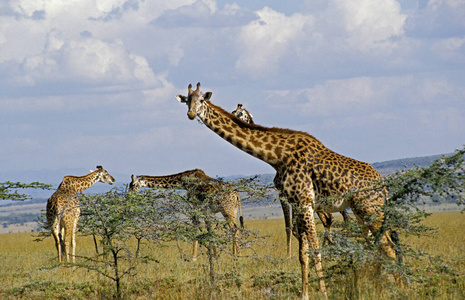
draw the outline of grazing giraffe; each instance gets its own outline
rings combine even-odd
[[[279,197],[284,216],[286,233],[287,251],[287,256],[291,258],[291,242],[292,228],[291,209],[291,205],[283,197]],[[333,217],[331,213],[327,213],[318,211],[317,214],[323,224],[325,231],[325,240],[332,244],[331,233],[331,226],[333,221]],[[249,111],[244,108],[242,104],[237,104],[237,109],[230,113],[235,116],[244,122],[250,124],[254,124],[252,115]],[[345,223],[350,220],[346,209],[340,212],[343,217]],[[293,234],[296,234],[295,230]]]
[[[115,180],[102,166],[97,166],[97,170],[83,176],[65,176],[57,189],[48,200],[46,207],[46,214],[48,225],[53,236],[58,254],[58,261],[62,262],[63,249],[67,261],[69,262],[69,249],[71,243],[72,251],[72,259],[75,264],[76,233],[80,214],[80,208],[77,193],[85,190],[97,182],[113,184]],[[64,249],[61,248],[63,243]]]
[[[188,191],[187,199],[191,199],[194,197],[199,201],[210,200],[206,198],[213,195],[213,203],[210,204],[210,210],[214,213],[220,212],[228,223],[234,233],[233,250],[233,254],[237,255],[237,235],[238,231],[237,216],[239,211],[241,227],[243,227],[243,219],[241,211],[241,201],[239,193],[230,185],[224,182],[217,180],[206,175],[203,170],[198,169],[194,169],[175,174],[164,176],[152,176],[142,175],[136,176],[132,175],[129,190],[131,192],[138,192],[141,187],[160,188],[171,188],[182,187]],[[198,245],[198,241],[194,241],[193,252],[193,260],[196,260]],[[186,180],[190,178],[198,181]]]
[[[187,116],[191,121],[197,117],[209,128],[221,137],[241,150],[271,165],[276,171],[274,182],[275,186],[293,207],[294,214],[296,221],[296,231],[299,242],[299,258],[301,266],[302,290],[302,299],[308,299],[308,279],[309,247],[311,247],[317,276],[319,280],[320,291],[326,295],[326,291],[321,262],[321,256],[314,217],[314,211],[334,212],[341,211],[350,206],[359,223],[363,224],[364,234],[370,231],[379,235],[382,249],[392,259],[396,257],[392,241],[387,233],[382,230],[384,215],[382,210],[386,196],[386,191],[376,191],[370,188],[375,180],[379,179],[380,175],[370,164],[358,161],[341,155],[325,147],[319,140],[307,133],[288,129],[270,128],[243,122],[220,107],[209,102],[212,92],[202,93],[198,82],[196,91],[192,89],[192,85],[188,85],[188,96],[177,95],[176,98],[179,102],[187,104],[188,108]],[[339,196],[333,201],[324,201],[327,196]]]

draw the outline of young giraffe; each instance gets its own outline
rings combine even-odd
[[[140,175],[136,177],[132,174],[131,178],[132,180],[129,187],[129,192],[138,192],[141,187],[160,188],[175,188],[180,186],[188,191],[187,199],[194,197],[200,201],[204,201],[207,195],[215,195],[213,199],[214,203],[210,204],[210,208],[213,213],[220,212],[227,221],[234,233],[233,250],[233,254],[236,255],[238,246],[236,240],[238,231],[237,216],[239,211],[241,227],[243,228],[243,219],[241,211],[241,201],[239,193],[234,190],[232,186],[224,182],[217,180],[206,175],[203,170],[198,169],[194,169],[175,174],[164,176],[154,176]],[[195,241],[193,247],[193,259],[195,262],[197,255],[198,241]],[[190,178],[195,178],[199,181],[186,180]]]
[[[291,258],[291,242],[292,228],[291,209],[291,205],[284,199],[280,196],[280,202],[283,212],[285,223],[286,234],[287,250],[287,256]],[[325,231],[325,241],[332,243],[331,234],[331,226],[334,218],[331,213],[327,213],[318,211],[317,214],[323,224]],[[252,115],[249,111],[244,108],[242,104],[237,104],[237,109],[230,113],[235,116],[244,122],[250,124],[254,124]],[[350,219],[346,210],[340,212],[343,217],[344,222],[348,222]],[[296,234],[295,230],[293,234]]]
[[[48,200],[46,207],[46,215],[49,227],[53,236],[58,254],[58,261],[62,262],[63,249],[67,261],[69,262],[69,249],[71,243],[72,251],[72,259],[75,264],[76,233],[80,214],[79,200],[76,193],[83,191],[91,186],[98,181],[112,185],[115,180],[102,166],[97,166],[97,170],[83,176],[65,176],[57,189]],[[64,249],[61,248],[63,243]]]
[[[319,140],[305,132],[286,129],[270,128],[257,125],[244,123],[226,111],[210,102],[211,92],[201,93],[199,82],[196,90],[192,90],[192,85],[188,85],[188,96],[179,95],[175,96],[179,102],[188,104],[188,111],[187,116],[191,121],[197,117],[209,128],[228,142],[245,152],[271,165],[276,171],[274,182],[275,186],[293,207],[299,244],[299,258],[301,266],[302,288],[302,299],[308,299],[308,256],[309,246],[313,249],[312,254],[319,283],[320,291],[326,295],[326,291],[321,262],[321,256],[313,213],[317,211],[332,212],[341,211],[350,206],[358,221],[363,225],[365,234],[369,229],[372,233],[379,234],[384,252],[391,258],[395,259],[395,252],[392,246],[392,241],[386,231],[381,233],[384,216],[382,209],[386,196],[385,191],[375,191],[369,189],[373,181],[379,179],[380,175],[370,164],[358,161],[341,155],[325,147]],[[339,196],[335,201],[322,201],[325,196]],[[356,190],[358,193],[349,193]]]

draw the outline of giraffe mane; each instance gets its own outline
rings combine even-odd
[[[140,175],[136,176],[139,178],[143,177],[141,178],[148,177],[146,178],[159,177],[168,177],[172,176],[173,177],[177,176],[181,176],[185,174],[191,174],[189,173],[197,174],[200,179],[211,179],[203,170],[199,169],[191,169],[193,170],[188,170],[181,172],[173,174],[167,175],[156,176],[150,175]]]
[[[209,105],[213,107],[216,111],[226,116],[232,120],[238,125],[241,127],[244,127],[265,132],[271,132],[289,134],[300,134],[305,135],[313,139],[317,140],[315,137],[307,133],[307,132],[289,129],[284,128],[272,127],[267,127],[259,125],[254,123],[252,124],[241,121],[239,118],[229,112],[218,106],[208,101]]]

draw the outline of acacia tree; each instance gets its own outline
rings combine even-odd
[[[197,188],[204,183],[195,178],[187,178],[192,182],[188,185],[193,190],[181,191],[181,186],[173,189],[146,189],[139,193],[128,192],[124,189],[113,189],[105,194],[89,195],[81,195],[80,200],[81,214],[79,229],[84,235],[94,235],[96,254],[92,256],[81,256],[76,266],[97,272],[110,279],[116,284],[116,297],[121,298],[123,294],[122,282],[126,276],[133,275],[137,272],[137,262],[157,262],[156,257],[146,255],[141,257],[142,241],[149,241],[153,243],[173,242],[178,246],[180,258],[189,261],[191,256],[181,247],[181,242],[192,243],[197,240],[200,246],[206,249],[209,270],[208,275],[209,281],[213,286],[217,277],[217,260],[221,254],[229,253],[234,239],[234,232],[226,221],[219,215],[213,213],[211,209],[218,197],[230,192],[230,188],[225,187],[213,193],[199,194]],[[257,233],[241,228],[238,240],[239,247],[250,247],[257,238]],[[244,195],[260,196],[255,189],[244,187],[252,182],[250,180],[235,184],[241,190]],[[137,243],[130,242],[134,237]]]
[[[209,277],[211,285],[215,284],[218,268],[217,263],[220,255],[225,254],[233,255],[231,249],[234,242],[238,244],[240,249],[251,248],[251,245],[256,243],[259,238],[257,233],[242,227],[238,228],[232,227],[220,214],[216,214],[211,210],[218,206],[218,201],[231,193],[232,187],[241,193],[242,201],[260,197],[270,197],[266,193],[266,188],[258,192],[253,179],[230,182],[231,186],[219,184],[215,188],[213,193],[206,185],[212,184],[203,182],[197,178],[184,178],[190,183],[181,185],[189,189],[181,192],[182,187],[164,190],[155,190],[163,196],[156,200],[158,209],[162,209],[165,216],[162,221],[165,229],[165,237],[176,242],[185,242],[192,243],[197,241],[201,247],[205,248],[208,261]],[[190,253],[186,254],[182,247],[178,247],[181,258],[190,261]],[[234,234],[236,230],[240,231],[239,237]],[[242,215],[239,222],[243,224]]]
[[[359,290],[357,286],[360,274],[367,271],[367,266],[377,266],[376,272],[380,271],[379,267],[382,265],[383,275],[394,274],[403,278],[403,283],[420,283],[429,280],[439,272],[444,272],[449,276],[454,276],[449,267],[439,258],[419,250],[415,250],[408,245],[403,243],[399,237],[403,238],[412,235],[420,237],[434,233],[436,228],[426,226],[422,223],[430,214],[424,211],[424,202],[453,202],[462,207],[465,203],[465,172],[464,149],[455,151],[452,155],[442,157],[436,160],[428,167],[421,167],[415,166],[410,169],[404,169],[387,176],[374,184],[372,188],[377,189],[388,190],[389,197],[385,203],[384,210],[385,215],[381,232],[390,230],[398,260],[394,262],[379,251],[380,245],[378,236],[373,235],[367,238],[363,236],[360,227],[355,222],[344,223],[336,222],[333,227],[342,229],[333,233],[333,244],[322,247],[322,252],[328,266],[326,271],[327,281],[347,281],[346,288],[346,294],[357,299]],[[430,263],[428,272],[416,268],[415,272],[411,270],[417,261],[429,259]]]
[[[29,183],[13,182],[8,181],[6,182],[0,183],[0,200],[6,200],[23,201],[31,198],[31,196],[24,194],[20,194],[17,189],[28,189],[30,188],[35,189],[39,189],[48,190],[52,189],[52,185],[42,183],[38,182]]]
[[[153,201],[157,199],[159,195],[140,195],[126,192],[126,189],[116,188],[104,194],[88,195],[81,195],[80,199],[81,215],[79,229],[84,235],[93,235],[95,244],[96,256],[78,256],[82,259],[75,265],[96,272],[115,282],[116,292],[116,298],[122,298],[122,281],[127,276],[134,275],[137,271],[137,262],[157,261],[152,257],[148,256],[142,257],[138,256],[141,244],[141,239],[150,237],[156,240],[152,232],[161,232],[159,222],[163,217],[163,212],[159,210],[153,205]],[[137,244],[131,243],[133,236],[138,240]]]

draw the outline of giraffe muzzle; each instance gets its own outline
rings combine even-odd
[[[196,116],[196,114],[194,112],[190,111],[187,113],[187,115],[190,120],[194,120]]]

